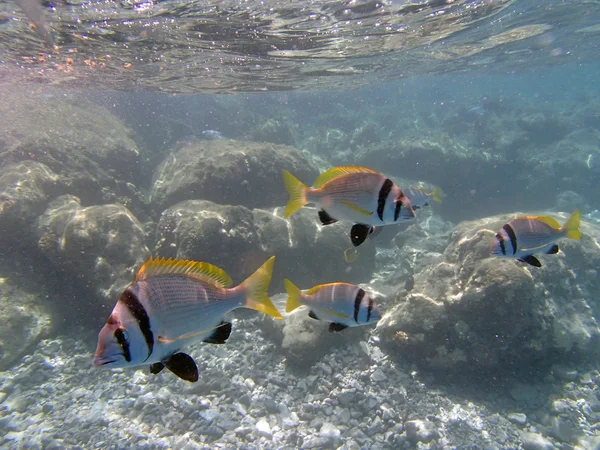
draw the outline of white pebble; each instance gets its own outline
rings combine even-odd
[[[321,427],[319,434],[321,436],[331,440],[337,440],[341,437],[341,433],[339,429],[334,425],[328,422],[325,422]]]
[[[272,430],[269,424],[265,418],[261,418],[256,424],[256,429],[259,435],[265,436],[270,438],[272,434]]]

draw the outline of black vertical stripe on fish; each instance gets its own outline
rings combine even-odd
[[[394,221],[397,221],[400,215],[402,206],[402,203],[399,198],[396,202],[396,204],[394,214]]]
[[[117,328],[114,333],[115,338],[116,338],[118,343],[121,347],[123,351],[123,355],[125,359],[127,362],[131,362],[131,356],[129,343],[124,334],[123,329],[119,328]]]
[[[365,292],[363,289],[359,289],[356,296],[354,306],[354,319],[356,323],[360,323],[358,321],[358,316],[362,300],[365,294]]]
[[[501,251],[503,255],[506,255],[506,250],[503,235],[502,237],[501,233],[497,233],[496,236],[499,242]]]
[[[510,239],[513,250],[513,254],[516,254],[517,250],[517,238],[514,230],[509,224],[505,224],[502,228],[505,230],[508,235]]]
[[[369,300],[367,312],[367,318],[366,322],[368,323],[370,320],[373,307],[373,302],[372,298],[369,298]]]
[[[393,182],[387,177],[380,190],[378,198],[378,202],[377,213],[381,221],[383,221],[383,217],[386,201],[388,196],[391,191],[393,186]]]
[[[154,344],[154,338],[151,330],[149,317],[144,307],[135,294],[133,294],[128,288],[122,295],[119,300],[125,304],[138,323],[140,329],[146,341],[148,349],[148,359],[152,353]]]

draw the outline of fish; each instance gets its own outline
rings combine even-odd
[[[28,19],[31,23],[31,27],[44,41],[50,49],[54,49],[54,42],[44,14],[44,8],[39,0],[15,0],[15,2],[25,14]]]
[[[205,140],[217,140],[224,139],[224,135],[220,132],[215,130],[205,130],[201,132],[202,136]]]
[[[160,373],[165,367],[183,380],[194,382],[198,381],[198,368],[192,357],[181,350],[188,345],[199,342],[222,344],[228,339],[232,328],[231,323],[224,320],[224,314],[239,308],[248,308],[256,310],[278,319],[283,318],[266,294],[271,280],[275,256],[271,258],[237,287],[232,287],[233,283],[225,271],[208,263],[173,259],[149,258],[138,272],[133,283],[126,288],[99,334],[93,365],[97,367],[114,368],[149,366],[152,374]]]
[[[360,224],[355,224],[352,228],[350,234],[351,240],[353,244],[357,242],[356,246],[360,245],[365,240],[361,240],[364,227]],[[347,263],[351,263],[355,262],[358,258],[360,254],[355,247],[350,247],[344,250],[344,259]],[[380,234],[383,228],[382,226],[370,226],[368,229],[367,238],[374,238]]]
[[[535,267],[542,267],[542,263],[533,255],[540,254],[555,254],[559,252],[559,248],[556,242],[564,238],[577,240],[581,239],[580,224],[580,211],[576,209],[563,226],[553,218],[548,216],[528,216],[518,217],[510,221],[502,227],[492,240],[490,244],[490,253],[494,256],[516,259]]]
[[[431,200],[432,200],[438,203],[443,203],[440,195],[441,191],[439,187],[434,190],[429,192],[422,188],[418,187],[410,187],[403,190],[404,194],[408,197],[414,210],[427,206],[429,206]]]
[[[356,247],[360,245],[368,238],[372,239],[376,237],[380,234],[382,230],[382,226],[366,226],[362,224],[356,224],[351,228],[350,235],[352,244]]]
[[[338,332],[350,327],[355,327],[373,324],[377,323],[381,318],[380,310],[369,295],[359,286],[340,282],[318,285],[304,292],[287,279],[283,279],[288,298],[286,306],[286,312],[291,312],[304,305],[309,308],[309,317],[315,319],[329,322],[329,332]]]
[[[305,185],[286,170],[282,171],[285,185],[290,197],[284,212],[284,217],[288,218],[299,209],[309,203],[314,203],[321,209],[317,212],[322,225],[327,225],[335,223],[341,220],[351,222],[358,225],[352,228],[357,236],[355,240],[358,244],[353,241],[355,247],[363,242],[371,232],[371,226],[380,226],[401,223],[414,219],[414,212],[409,199],[404,195],[403,191],[388,178],[378,172],[368,168],[355,166],[344,166],[331,169],[321,174],[315,181],[312,188]]]

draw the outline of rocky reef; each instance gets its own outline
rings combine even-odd
[[[283,277],[289,277],[306,288],[317,284],[335,281],[364,282],[369,280],[375,267],[375,250],[373,246],[366,246],[358,261],[348,265],[344,260],[344,250],[350,246],[348,226],[340,223],[327,226],[318,225],[316,209],[308,208],[302,209],[288,221],[282,218],[282,207],[274,213],[261,209],[251,209],[241,206],[220,205],[206,200],[190,200],[176,204],[163,212],[157,226],[155,253],[167,257],[210,261],[228,272],[233,279],[241,281],[274,254],[277,258],[272,283],[273,292],[283,292]],[[311,265],[303,262],[312,261]]]
[[[287,200],[287,194],[283,184],[282,169],[285,168],[310,184],[318,176],[318,172],[298,150],[292,147],[267,143],[244,142],[223,139],[214,141],[197,141],[184,146],[167,157],[156,169],[150,199],[155,206],[163,209],[181,201],[201,199],[227,205],[242,205],[249,208],[275,207],[284,204]]]
[[[177,142],[177,131],[148,148],[112,111],[81,97],[2,90],[0,137],[0,311],[4,320],[0,324],[0,447],[13,448],[231,448],[334,448],[338,449],[463,448],[588,449],[600,446],[600,374],[598,370],[600,225],[583,220],[581,241],[562,241],[560,254],[542,256],[542,269],[489,256],[489,239],[519,211],[541,211],[564,221],[572,210],[580,207],[585,216],[598,208],[599,143],[597,101],[591,97],[583,107],[558,111],[486,98],[469,105],[413,109],[391,96],[380,103],[328,95],[317,111],[314,98],[270,116],[264,103],[249,109],[223,133],[239,139],[192,140],[160,152],[161,142]],[[302,308],[279,321],[239,311],[232,315],[233,332],[226,346],[200,345],[190,350],[200,368],[201,380],[193,387],[165,372],[153,377],[144,370],[101,371],[89,366],[98,330],[123,289],[149,255],[208,261],[225,269],[238,284],[271,255],[277,258],[270,292],[279,310],[285,310],[284,277],[303,288],[334,281],[361,283],[386,314],[377,327],[350,329],[334,334]],[[445,192],[444,204],[418,210],[415,222],[388,228],[361,246],[358,261],[347,263],[343,251],[350,246],[349,224],[319,225],[315,208],[305,207],[287,220],[281,216],[287,197],[280,172],[286,168],[309,185],[323,168],[358,163],[381,170],[401,185],[437,185]],[[232,97],[210,102],[218,114],[231,115],[243,101]],[[203,129],[196,123],[186,133]]]
[[[532,365],[539,370],[545,365],[571,356],[596,355],[600,331],[595,318],[600,311],[595,294],[600,288],[597,270],[600,265],[600,249],[596,244],[600,238],[600,228],[594,224],[582,223],[582,241],[561,240],[559,254],[543,257],[543,268],[534,268],[515,261],[489,257],[489,242],[500,227],[516,215],[502,215],[462,223],[440,238],[445,242],[445,250],[414,275],[414,288],[409,292],[401,288],[391,303],[395,305],[378,324],[378,331],[390,351],[429,369],[448,371],[478,371],[488,372],[529,370]],[[562,213],[560,221],[564,222],[568,216]]]

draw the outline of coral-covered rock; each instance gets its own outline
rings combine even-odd
[[[2,89],[0,107],[0,168],[11,164],[31,160],[45,164],[52,171],[61,176],[63,184],[68,188],[67,193],[77,194],[87,205],[106,201],[105,195],[110,192],[118,196],[130,196],[130,190],[126,183],[137,184],[141,178],[141,154],[132,138],[132,132],[114,115],[107,110],[85,99],[58,95],[40,96],[16,89]]]
[[[600,238],[600,227],[582,222],[582,241],[565,240],[558,244],[563,251],[556,255],[541,256],[543,268],[535,268],[516,261],[489,257],[489,242],[501,226],[516,215],[504,215],[463,223],[453,229],[447,238],[447,247],[442,256],[436,259],[416,275],[414,288],[409,295],[403,288],[396,299],[397,306],[386,314],[377,328],[393,348],[400,349],[403,356],[429,368],[465,370],[481,369],[492,370],[514,368],[534,362],[551,361],[553,356],[581,352],[594,352],[600,332],[595,319],[600,310],[595,294],[600,287],[597,269],[600,265],[600,249],[593,243]],[[568,216],[563,213],[558,221],[565,222]]]
[[[149,256],[150,252],[145,243],[145,235],[141,224],[131,212],[121,205],[113,204],[84,207],[76,196],[64,195],[51,202],[48,208],[38,221],[39,248],[69,284],[75,281],[88,292],[86,296],[93,304],[85,307],[97,308],[103,300],[103,307],[111,307],[127,285],[131,283],[137,270]],[[84,308],[83,304],[77,308]]]
[[[9,165],[0,170],[0,227],[3,231],[3,236],[9,236],[13,239],[22,234],[32,232],[32,224],[45,210],[49,200],[57,194],[62,189],[60,177],[47,166],[41,163],[32,161],[24,161],[19,163]]]
[[[298,150],[292,147],[264,143],[246,142],[223,139],[212,141],[200,141],[189,143],[167,157],[156,170],[151,194],[151,202],[164,209],[184,200],[209,200],[220,204],[241,205],[249,208],[281,206],[287,202],[288,196],[283,183],[282,170],[287,169],[300,179],[311,184],[319,173]]]
[[[50,331],[52,322],[50,313],[47,305],[40,301],[41,296],[24,290],[12,284],[4,278],[0,278],[0,327],[0,371],[6,370],[17,360],[31,351],[32,347]]]
[[[250,210],[242,206],[219,205],[208,201],[190,200],[178,204],[164,211],[158,223],[155,253],[159,256],[205,261],[223,268],[237,282],[241,282],[273,254],[277,257],[271,286],[273,291],[283,292],[283,278],[288,277],[302,289],[321,283],[340,281],[358,283],[369,280],[374,267],[374,246],[368,245],[362,246],[359,259],[352,264],[345,264],[343,251],[352,245],[348,235],[350,226],[339,223],[324,227],[318,224],[315,209],[305,208],[287,220],[276,214],[260,209]],[[281,214],[282,207],[275,212]]]

